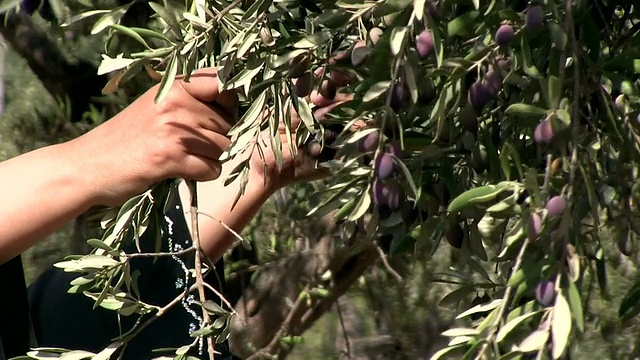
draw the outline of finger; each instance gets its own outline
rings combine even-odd
[[[333,99],[329,99],[324,97],[319,91],[315,90],[311,93],[310,98],[311,102],[318,107],[325,107],[330,105],[336,102],[342,102],[347,101],[353,99],[353,94],[349,94],[345,93],[337,92]]]
[[[290,131],[293,133],[297,132],[298,128],[302,125],[302,121],[299,115],[293,106],[289,106],[289,119]],[[284,121],[279,122],[279,132],[282,134],[286,132],[286,125]]]
[[[222,166],[220,162],[216,160],[212,160],[209,158],[191,155],[184,158],[182,162],[179,166],[180,168],[178,172],[174,177],[178,177],[198,181],[209,181],[217,179],[220,175],[222,170]]]
[[[201,131],[203,132],[191,134],[193,135],[182,139],[182,144],[184,147],[187,154],[209,159],[217,161],[224,150],[228,148],[231,142],[227,137],[212,131]]]
[[[217,69],[213,68],[206,68],[202,69],[198,69],[192,73],[188,81],[184,81],[184,76],[180,76],[176,78],[178,84],[180,84],[186,92],[196,99],[202,102],[211,102],[215,101],[219,94]]]
[[[185,121],[192,119],[198,126],[198,127],[224,135],[228,133],[234,123],[232,116],[219,105],[212,103],[204,103],[197,101],[192,101],[187,105],[188,109],[185,107],[184,111],[188,111],[188,115],[184,116]]]
[[[327,116],[328,113],[338,106],[346,102],[347,101],[341,101],[343,102],[338,102],[329,104],[326,106],[318,108],[314,111],[314,116],[318,121],[322,121],[326,120]]]
[[[180,76],[179,83],[187,93],[199,101],[206,103],[210,103],[214,102],[218,104],[236,119],[239,115],[238,97],[235,91],[226,91],[220,92],[219,88],[217,72],[216,68],[207,68],[194,71],[187,82]]]
[[[223,109],[229,114],[231,115],[231,119],[234,124],[239,120],[240,117],[239,110],[240,112],[238,94],[234,91],[222,91],[215,100],[215,104],[219,105]]]

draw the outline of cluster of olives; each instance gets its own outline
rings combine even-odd
[[[402,160],[402,151],[399,142],[393,141],[384,145],[383,149],[376,154],[373,162],[374,172],[374,178],[371,185],[370,194],[372,200],[372,204],[377,210],[380,219],[386,219],[394,212],[399,211],[402,219],[407,226],[413,223],[418,219],[419,212],[414,201],[407,198],[400,183],[393,176],[398,173],[399,168],[397,162]],[[366,154],[374,154],[378,148],[380,143],[380,129],[371,132],[358,140],[357,147],[360,152]],[[364,161],[368,163],[372,159],[366,155]]]
[[[544,12],[543,8],[539,5],[534,5],[529,7],[525,13],[525,27],[533,29],[539,29],[543,25],[544,17]],[[515,36],[515,31],[512,25],[508,23],[503,23],[498,29],[495,34],[494,39],[495,43],[501,46],[509,45]]]
[[[559,195],[553,197],[548,200],[545,206],[546,212],[546,218],[551,219],[556,218],[560,216],[564,213],[566,206],[566,200],[563,196]],[[543,220],[539,212],[532,212],[530,216],[529,222],[528,233],[530,239],[533,240],[537,239],[541,233],[543,224]]]
[[[373,160],[374,172],[370,189],[371,200],[382,220],[399,210],[404,218],[414,221],[418,213],[414,202],[408,199],[396,174],[398,170],[398,161],[402,161],[402,153],[399,143],[395,141],[395,121],[384,121],[384,127],[380,124],[368,124],[377,128],[358,141],[358,151],[368,154],[362,158],[368,163]],[[335,97],[338,88],[350,84],[355,78],[353,70],[366,63],[376,44],[385,32],[377,26],[369,30],[366,40],[356,41],[346,50],[329,59],[327,65],[311,70],[311,55],[303,54],[290,61],[288,76],[295,79],[294,93],[300,97],[308,97],[314,104],[319,105]],[[487,149],[476,141],[482,113],[489,103],[497,98],[503,88],[503,77],[511,65],[509,59],[498,57],[489,64],[482,78],[472,80],[467,89],[466,103],[462,104],[457,113],[457,120],[463,133],[458,140],[458,149],[467,151],[467,164],[477,173],[485,172],[487,165]],[[409,87],[401,74],[392,84],[389,107],[398,115],[405,109],[409,99]],[[436,48],[433,33],[428,28],[417,33],[414,39],[415,54],[423,61],[434,57]],[[445,237],[454,248],[461,248],[464,237],[464,229],[460,220],[450,219],[445,226]],[[525,12],[524,28],[538,29],[544,24],[545,12],[540,5],[531,5]],[[493,41],[500,46],[507,46],[515,39],[516,31],[511,23],[502,23],[496,31]],[[418,79],[418,105],[428,105],[436,96],[433,84],[429,79]],[[542,143],[550,141],[552,130],[549,121],[543,121],[534,134],[535,141]],[[534,237],[540,231],[542,220],[535,212],[531,217],[531,231]],[[549,201],[547,212],[548,216],[563,212],[556,203],[560,201],[554,198]],[[451,140],[447,125],[438,130],[437,139],[446,144]],[[432,18],[437,18],[438,10],[433,2],[427,2],[427,11]],[[312,146],[319,151],[318,139]],[[388,142],[381,145],[380,141]]]
[[[549,280],[541,280],[534,288],[535,299],[543,306],[550,306],[555,299],[556,294],[554,282]],[[550,198],[545,205],[547,219],[559,218],[564,212],[566,207],[566,199],[562,196],[558,195]],[[529,222],[528,235],[531,240],[537,239],[541,233],[543,224],[543,220],[538,212],[532,212]]]

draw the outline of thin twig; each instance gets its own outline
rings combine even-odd
[[[338,299],[336,302],[337,313],[342,330],[346,348],[346,354],[347,358],[351,359],[350,344],[349,338],[346,329],[339,301]]]
[[[376,244],[376,249],[385,267],[389,273],[393,275],[398,281],[402,281],[403,280],[401,276],[393,269],[389,263],[387,258],[380,246]]]
[[[274,351],[279,348],[279,343],[281,339],[289,329],[291,323],[296,315],[300,309],[305,303],[305,296],[298,296],[296,300],[288,314],[277,333],[273,337],[269,344],[248,358],[246,360],[255,360],[260,359],[260,356],[267,354],[273,354]],[[308,292],[311,287],[309,283],[302,292]]]
[[[233,235],[241,242],[245,241],[243,237],[238,233],[226,224],[220,220],[217,219],[211,215],[208,214],[203,212],[198,211],[197,213],[205,216],[217,222]]]
[[[128,341],[129,341],[135,337],[147,327],[152,323],[161,317],[169,310],[185,298],[187,294],[194,290],[195,285],[187,289],[177,296],[170,302],[166,305],[158,309],[158,311],[149,319],[140,325],[134,330],[120,339],[115,341],[111,344],[109,346],[116,344],[126,345]]]
[[[210,290],[216,294],[232,311],[235,315],[236,312],[234,308],[230,302],[217,290],[209,284],[206,282],[202,283]]]
[[[501,303],[497,314],[493,329],[486,338],[484,343],[482,347],[475,357],[475,360],[480,360],[484,354],[488,347],[492,342],[493,338],[497,335],[497,326],[502,319],[505,311],[506,311],[513,287],[511,286],[507,286]],[[514,265],[512,270],[512,274],[516,272],[520,269],[526,250],[529,244],[529,239],[525,238],[524,242],[517,257]]]
[[[221,11],[219,12],[212,25],[214,29],[217,25],[227,13],[237,6],[243,1],[241,0],[235,0],[231,3]]]
[[[203,307],[206,300],[204,289],[204,282],[202,274],[202,250],[200,245],[198,217],[198,207],[197,186],[197,182],[193,181],[189,181],[189,188],[191,192],[191,202],[190,206],[191,210],[191,219],[192,227],[191,229],[193,246],[196,252],[195,261],[195,271],[196,283],[200,300],[203,319],[203,328],[211,324],[211,320],[207,310]],[[207,338],[209,358],[210,360],[214,360],[215,354],[214,338],[210,336]]]
[[[142,257],[160,257],[175,256],[179,256],[187,254],[192,252],[195,251],[195,247],[190,247],[179,251],[167,252],[145,253],[136,253],[124,254],[127,259]]]

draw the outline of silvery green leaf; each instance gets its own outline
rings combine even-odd
[[[503,301],[502,299],[497,299],[485,304],[480,304],[473,307],[456,316],[456,319],[460,319],[475,313],[489,311],[494,309],[501,305]]]
[[[405,46],[408,38],[409,27],[396,27],[392,29],[390,45],[392,54],[395,56],[399,55],[402,50]]]
[[[377,99],[388,90],[390,85],[391,85],[391,81],[382,81],[377,83],[370,87],[363,97],[363,102],[370,102]]]
[[[164,74],[157,93],[155,99],[155,103],[161,102],[166,96],[171,89],[175,79],[177,73],[178,67],[178,57],[177,53],[173,53],[171,56],[168,64]]]
[[[91,10],[72,16],[71,18],[60,25],[62,27],[66,27],[76,22],[95,15],[103,14],[111,12],[110,10]]]
[[[154,10],[169,27],[173,33],[177,36],[182,36],[182,29],[173,11],[157,3],[153,2],[148,2],[149,6]]]
[[[250,84],[255,77],[262,69],[264,65],[264,61],[260,61],[257,65],[249,66],[249,64],[235,76],[224,84],[224,89],[227,90],[234,89],[245,86],[248,84]]]
[[[241,59],[251,47],[257,44],[257,41],[259,33],[256,29],[256,31],[252,31],[247,35],[246,35],[238,49],[236,56]]]
[[[554,359],[559,359],[564,352],[567,346],[573,322],[572,320],[571,310],[562,290],[558,291],[556,297],[555,304],[553,308],[553,312],[551,326],[552,340],[553,348],[552,355]]]
[[[129,6],[125,7],[117,8],[108,13],[103,15],[100,19],[96,21],[91,31],[91,35],[95,35],[101,32],[105,29],[111,25],[119,23],[122,18],[126,12]]]
[[[233,136],[244,132],[248,129],[260,125],[262,115],[266,104],[267,95],[267,91],[263,91],[253,102],[252,104],[242,117],[236,124],[228,133],[228,136]]]
[[[100,65],[98,69],[98,75],[103,75],[119,69],[125,68],[136,61],[135,59],[124,58],[124,54],[121,53],[116,56],[116,58],[112,58],[107,55],[102,54],[102,60]]]

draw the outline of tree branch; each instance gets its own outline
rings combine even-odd
[[[45,31],[37,26],[29,15],[23,12],[11,12],[0,15],[0,33],[13,49],[17,53],[26,60],[29,66],[42,83],[45,88],[53,97],[63,99],[68,96],[72,104],[72,119],[76,121],[80,120],[92,96],[101,96],[102,88],[106,82],[106,77],[97,75],[97,67],[86,60],[71,60],[66,57],[58,44]]]

